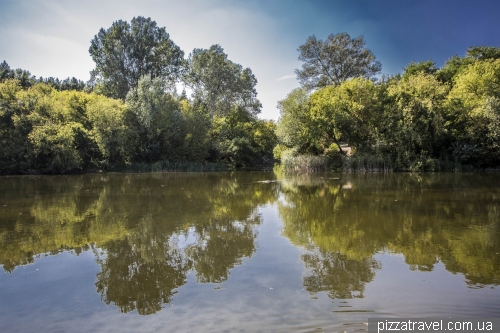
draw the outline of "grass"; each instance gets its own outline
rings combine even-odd
[[[361,153],[357,153],[351,156],[338,155],[334,156],[318,156],[308,155],[288,156],[282,159],[281,164],[282,168],[285,173],[310,173],[326,171],[335,171],[365,173],[385,173],[401,171],[406,172],[453,172],[478,171],[478,168],[470,165],[466,165],[446,159],[415,159],[409,166],[405,167],[398,166],[396,162],[388,155],[384,155]]]
[[[128,172],[175,172],[173,171],[182,172],[194,172],[217,171],[227,171],[228,169],[227,165],[220,163],[194,162],[172,162],[168,160],[162,160],[157,162],[151,163],[133,163],[123,166],[111,171]]]
[[[327,171],[332,169],[332,159],[328,157],[324,156],[302,155],[296,156],[288,156],[283,158],[281,162],[285,173],[310,173],[314,172]]]

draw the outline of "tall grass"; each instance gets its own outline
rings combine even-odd
[[[370,154],[360,154],[360,153],[350,156],[342,156],[342,171],[347,172],[382,172],[386,173],[395,171],[395,164],[389,156],[382,156]]]
[[[485,170],[473,165],[460,163],[459,161],[445,157],[438,159],[432,158],[425,156],[415,156],[414,158],[404,161],[396,161],[394,157],[389,155],[380,154],[360,153],[358,152],[350,156],[341,155],[319,156],[308,155],[288,156],[282,158],[281,163],[282,170],[286,173],[311,173],[325,171],[336,171],[363,173],[416,172],[468,172]]]
[[[328,157],[324,156],[302,155],[296,156],[287,156],[282,159],[282,165],[285,173],[310,173],[314,172],[327,171],[332,169],[332,159]]]
[[[168,160],[162,160],[157,162],[151,163],[132,163],[118,168],[112,171],[129,172],[172,172],[176,171],[183,172],[193,172],[216,171],[227,171],[228,169],[227,165],[220,163],[194,162],[172,162]]]

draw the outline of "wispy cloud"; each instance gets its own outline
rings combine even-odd
[[[296,75],[294,74],[290,75],[285,75],[277,79],[276,81],[286,80],[294,78],[296,78]]]

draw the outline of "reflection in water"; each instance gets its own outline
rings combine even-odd
[[[269,203],[275,206],[283,223],[282,232],[295,246],[302,248],[301,258],[305,268],[302,279],[304,289],[313,294],[325,293],[332,299],[363,298],[366,286],[382,267],[373,257],[380,252],[403,254],[409,270],[432,271],[440,261],[449,272],[463,274],[469,287],[493,286],[500,284],[500,192],[497,175],[442,174],[438,175],[344,175],[341,180],[339,175],[289,176],[261,173],[159,174],[120,174],[55,177],[0,177],[0,264],[6,272],[13,272],[16,267],[34,262],[38,256],[68,251],[78,254],[88,250],[94,251],[100,269],[94,286],[104,303],[116,305],[122,312],[136,311],[142,315],[154,314],[173,301],[178,288],[185,284],[191,271],[198,283],[220,283],[229,279],[231,270],[256,252],[257,227],[263,223],[257,208]],[[278,182],[258,182],[278,177]]]
[[[254,241],[256,236],[253,224],[261,223],[257,217],[247,220],[242,223],[225,218],[219,219],[214,218],[198,232],[198,241],[194,244],[187,247],[186,253],[192,261],[197,277],[198,283],[220,283],[228,280],[229,270],[236,265],[241,264],[241,257],[250,257],[255,250],[255,246]]]
[[[366,283],[371,282],[375,275],[375,270],[379,268],[379,263],[369,258],[358,260],[349,259],[343,254],[336,252],[324,252],[318,250],[314,252],[305,254],[301,257],[306,266],[310,271],[308,275],[304,277],[303,283],[306,290],[314,294],[322,291],[326,292],[330,298],[337,299],[363,298],[364,286]]]
[[[16,266],[30,263],[41,254],[54,254],[64,250],[70,250],[76,253],[90,249],[94,249],[101,271],[97,276],[96,289],[106,304],[114,303],[123,313],[135,310],[140,314],[147,315],[159,311],[163,304],[170,303],[177,288],[186,283],[187,272],[194,269],[199,283],[219,283],[228,279],[230,269],[241,263],[243,257],[250,257],[255,251],[256,226],[261,223],[260,216],[255,213],[258,206],[274,201],[277,194],[276,185],[260,184],[263,174],[249,173],[243,177],[230,174],[185,174],[169,175],[163,174],[115,175],[64,177],[19,177],[5,178],[6,196],[14,192],[18,197],[7,198],[16,208],[8,211],[0,227],[0,263],[5,271],[12,272]],[[194,239],[186,244],[180,244],[179,239]]]
[[[128,237],[122,240],[116,240],[109,242],[106,246],[106,256],[98,261],[102,271],[97,275],[96,290],[101,294],[101,298],[106,304],[113,303],[123,312],[128,312],[136,309],[139,314],[146,315],[155,313],[161,309],[162,304],[170,303],[172,297],[175,293],[175,289],[183,285],[186,281],[186,274],[189,268],[190,262],[186,260],[180,248],[174,242],[169,239],[170,234],[161,229],[161,225],[155,223],[150,214],[146,215],[139,223],[135,231]]]
[[[469,286],[499,285],[500,276],[500,189],[496,186],[498,175],[483,175],[440,174],[436,175],[350,175],[348,181],[332,177],[304,176],[289,177],[282,182],[283,200],[277,205],[284,224],[283,233],[296,245],[315,249],[315,254],[304,254],[304,260],[308,266],[313,268],[310,275],[303,281],[306,289],[312,291],[327,290],[332,298],[351,298],[344,285],[352,292],[357,291],[362,296],[363,284],[372,280],[378,265],[371,257],[378,252],[402,253],[411,270],[431,271],[440,260],[451,273],[463,273]]]

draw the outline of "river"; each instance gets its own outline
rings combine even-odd
[[[443,173],[439,174],[341,174],[285,175],[278,172],[228,172],[224,173],[164,173],[49,176],[5,176],[0,178],[0,332],[366,332],[368,318],[500,317],[500,174]]]

